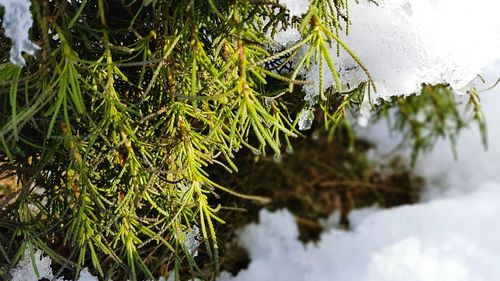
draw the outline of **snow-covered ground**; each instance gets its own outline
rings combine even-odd
[[[236,277],[232,278],[227,274],[223,274],[219,280],[228,280],[319,281],[323,280],[340,281],[459,281],[499,280],[500,276],[500,225],[495,224],[500,213],[500,184],[491,183],[483,185],[474,192],[466,195],[387,210],[379,210],[365,216],[356,223],[352,232],[348,232],[332,229],[324,233],[318,243],[304,245],[297,239],[298,231],[293,216],[285,210],[274,213],[262,211],[260,215],[260,224],[246,226],[240,236],[240,243],[248,249],[252,260],[248,268],[240,272]]]

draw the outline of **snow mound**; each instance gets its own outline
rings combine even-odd
[[[375,100],[398,95],[409,95],[420,91],[422,83],[434,84],[441,83],[450,83],[454,90],[460,91],[479,74],[481,69],[494,62],[499,57],[500,43],[500,22],[497,18],[497,13],[500,9],[500,1],[478,0],[472,4],[467,0],[386,0],[372,1],[350,1],[350,19],[352,23],[349,35],[343,35],[342,39],[367,67],[377,87],[377,93],[372,93],[371,98]],[[359,83],[367,80],[367,75],[345,50],[337,58],[337,49],[334,45],[330,51],[332,57],[336,57],[336,63],[340,70],[341,80],[348,82],[351,87],[356,87]],[[314,104],[318,96],[319,84],[304,86],[307,101]],[[307,80],[316,81],[320,69],[316,66],[309,71],[306,76]],[[325,89],[334,83],[329,69],[325,69]]]
[[[348,281],[398,281],[402,280],[415,281],[462,281],[498,280],[500,276],[500,268],[498,264],[500,257],[500,242],[497,238],[500,231],[500,226],[492,223],[500,216],[500,184],[484,184],[472,194],[433,201],[423,204],[376,211],[369,215],[363,214],[363,218],[354,227],[353,233],[332,229],[323,234],[317,244],[302,244],[298,239],[297,227],[292,215],[284,210],[272,213],[266,210],[260,212],[260,224],[252,224],[244,227],[239,237],[240,244],[247,249],[252,260],[248,268],[242,271],[236,277],[230,278],[225,272],[223,280],[230,281],[260,280],[315,281],[323,280]]]
[[[379,7],[368,1],[360,1],[360,5],[351,5],[351,16],[352,24],[350,35],[346,37],[347,43],[368,67],[379,87],[379,95],[383,97],[397,95],[408,95],[419,91],[422,83],[434,84],[447,82],[456,90],[463,88],[486,66],[497,60],[500,47],[500,23],[495,16],[500,7],[500,1],[478,0],[472,5],[467,0],[384,0],[378,1]],[[360,82],[367,79],[358,67],[355,71],[343,71],[344,80]],[[355,63],[345,53],[340,59],[344,69]]]
[[[5,30],[5,35],[12,40],[12,46],[10,52],[10,62],[19,66],[25,66],[25,61],[21,54],[24,52],[33,56],[40,47],[29,40],[29,30],[32,26],[33,22],[31,13],[30,11],[31,1],[27,0],[0,0],[0,5],[4,7],[3,26]]]

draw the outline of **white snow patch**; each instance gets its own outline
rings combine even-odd
[[[274,35],[273,40],[276,46],[272,46],[273,51],[280,51],[284,48],[288,48],[298,42],[302,39],[302,37],[300,33],[297,29],[293,28],[289,28],[285,30],[281,29]],[[267,34],[270,35],[272,34]]]
[[[15,268],[14,268],[9,272],[12,276],[12,281],[37,281],[43,278],[50,280],[54,280],[54,275],[51,266],[51,259],[48,257],[43,255],[42,251],[37,249],[33,255],[37,271],[38,271],[38,279],[35,272],[30,253],[28,249],[26,249],[22,260],[19,261]],[[89,272],[88,268],[83,268],[80,273],[78,281],[98,281],[98,278],[94,276]],[[67,281],[61,277],[60,277],[55,281]]]
[[[23,259],[19,261],[16,267],[9,272],[13,277],[12,281],[38,281],[39,278],[45,278],[51,280],[54,278],[51,267],[51,258],[43,256],[40,250],[35,251],[33,255],[36,266],[38,273],[38,279],[35,271],[32,262],[30,251],[26,248]]]
[[[368,267],[367,280],[384,280],[388,281],[405,280],[416,280],[437,281],[446,280],[467,281],[480,280],[476,278],[471,279],[471,272],[464,259],[459,256],[455,256],[450,252],[469,247],[472,252],[476,249],[461,241],[446,241],[442,250],[432,246],[424,245],[420,239],[415,237],[409,237],[395,244],[385,247],[379,252],[374,255]],[[408,272],[415,274],[408,276]]]
[[[87,268],[85,268],[81,270],[78,281],[99,281],[97,277],[92,275],[89,271],[89,269]]]
[[[479,74],[482,69],[497,60],[500,47],[500,23],[497,19],[497,12],[500,8],[500,2],[488,0],[476,0],[472,6],[468,0],[380,0],[378,6],[368,1],[360,1],[359,5],[353,3],[350,7],[350,15],[352,23],[349,35],[344,38],[347,44],[364,63],[372,75],[378,88],[378,93],[373,98],[406,95],[419,92],[422,83],[434,84],[441,83],[449,83],[456,90],[460,90]],[[368,78],[347,53],[343,52],[338,60],[343,80],[355,86]],[[336,52],[334,47],[332,54]]]
[[[25,66],[25,60],[22,56],[22,52],[33,55],[40,47],[29,40],[29,30],[32,26],[33,22],[32,15],[30,11],[31,1],[27,0],[0,0],[0,5],[4,7],[3,26],[5,30],[5,35],[12,40],[12,46],[10,52],[10,62],[19,66]]]
[[[259,280],[308,281],[328,280],[343,281],[398,281],[402,280],[417,281],[461,281],[498,280],[500,276],[500,242],[497,238],[500,231],[500,226],[492,224],[500,214],[500,184],[484,184],[472,194],[465,196],[443,199],[416,205],[376,211],[369,215],[363,214],[364,218],[354,225],[353,233],[332,229],[323,234],[317,244],[302,244],[298,239],[298,231],[294,218],[289,212],[284,210],[272,213],[266,210],[260,211],[260,224],[250,224],[243,229],[239,237],[240,244],[247,249],[252,260],[247,269],[241,271],[233,278],[228,277],[227,273],[219,280],[232,281]]]

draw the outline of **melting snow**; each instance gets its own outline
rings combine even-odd
[[[496,60],[500,49],[500,22],[497,18],[497,12],[500,8],[500,1],[479,0],[472,3],[466,0],[378,0],[378,6],[371,1],[362,1],[357,4],[353,0],[349,8],[352,24],[349,35],[342,38],[368,68],[378,88],[378,94],[371,98],[385,97],[397,95],[408,95],[419,91],[422,83],[434,84],[447,82],[456,90],[460,90],[479,74],[482,69]],[[342,81],[347,81],[353,87],[368,78],[346,52],[342,52],[337,62],[341,70]],[[304,87],[306,91],[316,95],[318,85]],[[308,73],[310,80],[316,80],[318,68]],[[334,85],[331,75],[325,75],[330,85]],[[336,57],[336,48],[331,49],[332,56]]]

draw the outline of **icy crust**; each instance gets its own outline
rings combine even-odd
[[[10,62],[19,66],[25,66],[25,60],[22,56],[23,52],[33,55],[40,47],[29,40],[29,30],[33,25],[32,15],[30,11],[31,1],[27,0],[0,0],[0,5],[4,7],[3,27],[5,30],[5,35],[12,40],[12,46],[10,52]]]
[[[386,210],[373,209],[371,214],[363,214],[363,218],[355,224],[353,232],[348,232],[332,229],[323,234],[318,244],[302,244],[298,239],[298,231],[294,218],[289,212],[284,210],[271,213],[266,210],[260,211],[260,224],[251,224],[244,228],[239,237],[240,244],[247,249],[252,260],[248,267],[231,279],[226,272],[220,280],[231,281],[261,280],[290,281],[402,281],[461,281],[500,280],[500,241],[497,237],[500,232],[500,226],[493,223],[500,215],[500,184],[484,184],[472,194]]]

